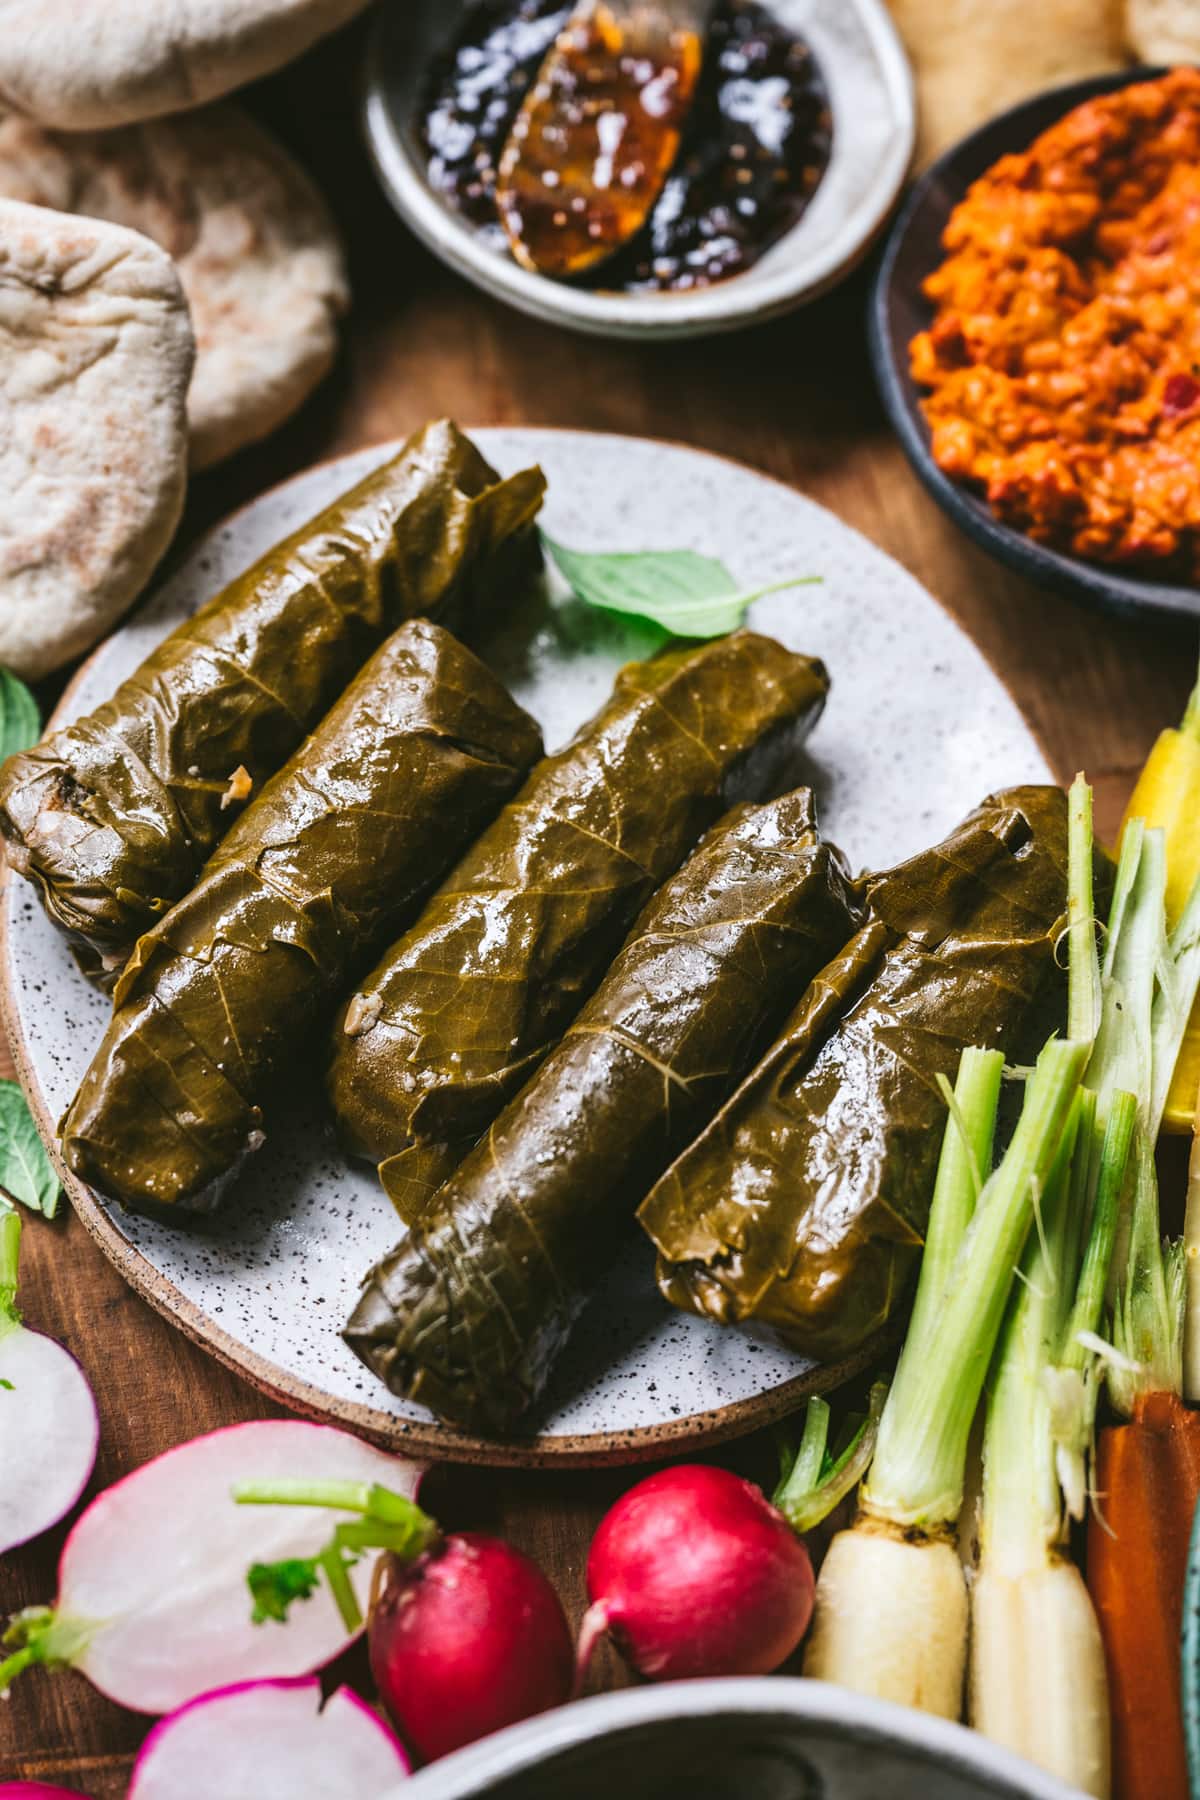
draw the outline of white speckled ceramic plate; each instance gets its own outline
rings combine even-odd
[[[120,1213],[73,1180],[69,1188],[86,1224],[134,1286],[196,1339],[285,1403],[412,1452],[501,1463],[631,1461],[743,1431],[792,1409],[806,1392],[833,1385],[846,1371],[820,1368],[774,1344],[670,1311],[656,1296],[647,1246],[636,1243],[582,1320],[533,1436],[500,1445],[446,1430],[422,1409],[391,1397],[339,1338],[363,1271],[395,1241],[398,1224],[370,1171],[351,1167],[338,1153],[304,1069],[297,1068],[296,1096],[223,1215],[183,1231]],[[825,509],[750,470],[683,447],[621,437],[546,430],[486,430],[475,434],[486,454],[505,472],[539,459],[550,481],[545,523],[555,537],[581,548],[689,547],[722,558],[745,587],[808,571],[824,582],[768,597],[753,607],[750,622],[792,647],[822,656],[834,677],[830,705],[809,746],[824,827],[856,864],[881,866],[934,840],[993,788],[1049,776],[1045,762],[1007,693],[967,638],[912,577]],[[86,984],[25,882],[10,880],[4,890],[0,990],[23,1081],[48,1141],[98,1042],[109,1003]],[[381,446],[313,469],[259,499],[201,542],[156,597],[92,657],[65,696],[55,724],[100,704],[171,626],[395,447]],[[651,628],[588,610],[557,585],[526,599],[485,650],[556,747],[602,702],[617,666],[658,642]]]
[[[547,279],[498,252],[429,186],[417,130],[418,112],[430,59],[453,39],[462,10],[444,0],[409,0],[378,9],[371,46],[364,110],[367,141],[381,180],[400,217],[446,264],[487,292],[538,318],[596,335],[651,339],[689,337],[733,329],[780,314],[827,291],[863,258],[891,210],[911,160],[915,134],[915,109],[908,63],[884,0],[771,0],[772,10],[810,44],[828,88],[833,124],[830,160],[811,204],[798,222],[753,267],[731,279],[685,292],[645,294],[607,292]]]

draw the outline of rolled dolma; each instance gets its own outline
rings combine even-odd
[[[796,751],[822,710],[829,681],[821,664],[746,631],[696,647],[672,650],[621,670],[609,702],[566,748],[537,766],[515,798],[450,875],[411,928],[388,952],[336,1024],[328,1090],[347,1148],[384,1164],[381,1175],[405,1217],[417,1212],[526,1079],[595,987],[643,904],[732,800],[763,798],[787,784]]]
[[[539,469],[529,469],[502,481],[454,424],[441,420],[416,433],[395,456],[280,543],[165,639],[105,705],[0,767],[0,827],[10,865],[36,883],[48,913],[71,939],[82,967],[108,988],[137,938],[183,896],[237,813],[232,809],[280,768],[382,641],[409,617],[434,613],[452,623],[490,584],[511,579],[518,560],[537,556],[531,526],[546,485]]]
[[[803,996],[766,1056],[649,1194],[638,1215],[658,1251],[659,1289],[676,1307],[729,1323],[753,1320],[772,1326],[797,1350],[829,1362],[863,1345],[899,1305],[922,1244],[946,1111],[936,1077],[952,1079],[967,1045],[998,1046],[1015,1060],[1025,1053],[1027,1032],[1044,1039],[1061,980],[1054,953],[1066,908],[1067,825],[1065,796],[1054,787],[1023,787],[994,795],[941,844],[869,882],[867,915],[861,929]]]
[[[246,1156],[264,1141],[262,1106],[276,1074],[295,1065],[309,1040],[326,1032],[332,1004],[401,926],[472,837],[489,821],[542,751],[539,729],[477,658],[440,627],[419,619],[402,628],[376,653],[316,731],[243,812],[187,896],[140,940],[117,985],[113,1018],[63,1125],[63,1152],[70,1169],[102,1192],[133,1208],[211,1208]]]
[[[346,1332],[347,1341],[395,1392],[423,1402],[450,1421],[493,1431],[508,1430],[539,1396],[572,1325],[620,1249],[639,1201],[680,1148],[695,1135],[751,1063],[800,991],[855,929],[858,906],[840,853],[819,841],[811,792],[801,789],[759,807],[739,807],[713,828],[678,872],[651,898],[602,984],[534,1075],[437,1195],[408,1236],[372,1273]]]

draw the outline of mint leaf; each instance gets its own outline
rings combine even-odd
[[[55,1216],[61,1191],[59,1181],[33,1120],[21,1089],[14,1080],[0,1080],[0,1191],[48,1218]]]
[[[41,728],[37,704],[28,687],[7,669],[0,667],[0,760],[29,747],[39,739]]]
[[[589,605],[654,621],[676,637],[709,638],[726,634],[741,625],[746,608],[761,595],[822,579],[818,577],[796,577],[749,590],[739,590],[736,581],[722,563],[689,550],[601,553],[588,553],[566,548],[542,532],[543,544],[577,596]]]

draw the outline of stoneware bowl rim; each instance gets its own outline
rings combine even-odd
[[[821,1682],[786,1675],[678,1681],[611,1692],[579,1701],[508,1728],[443,1759],[409,1779],[386,1800],[468,1800],[486,1795],[494,1784],[534,1772],[547,1761],[600,1738],[659,1723],[679,1723],[720,1714],[806,1724],[853,1743],[923,1754],[952,1774],[980,1781],[980,1793],[1017,1800],[1082,1800],[1075,1790],[965,1726]]]
[[[428,184],[410,121],[416,76],[403,76],[397,92],[390,49],[396,30],[420,31],[419,15],[441,0],[410,0],[409,7],[379,8],[368,48],[363,104],[364,135],[380,181],[400,218],[443,262],[488,293],[541,320],[595,335],[655,341],[704,335],[740,328],[781,314],[829,289],[856,265],[879,236],[903,184],[915,144],[916,116],[911,72],[897,32],[881,0],[807,0],[807,12],[818,19],[828,14],[830,45],[822,48],[822,62],[836,94],[836,44],[849,16],[873,58],[869,78],[878,101],[889,109],[892,125],[871,184],[816,251],[806,253],[802,234],[813,209],[748,273],[688,294],[656,295],[611,294],[567,286],[522,269],[480,242],[477,233],[450,210]],[[851,121],[836,120],[828,180],[838,158],[852,154]]]

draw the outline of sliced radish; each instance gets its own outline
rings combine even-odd
[[[68,1790],[59,1786],[32,1781],[20,1781],[12,1783],[0,1783],[0,1800],[88,1800],[87,1796],[82,1795],[78,1790]]]
[[[100,1432],[92,1390],[75,1359],[53,1339],[24,1327],[15,1303],[22,1221],[14,1210],[1,1210],[0,1215],[0,1447],[0,1556],[49,1529],[73,1508],[85,1488],[94,1466]]]
[[[383,1483],[411,1497],[419,1481],[420,1467],[387,1455],[341,1430],[291,1419],[253,1422],[220,1430],[167,1452],[101,1494],[76,1521],[59,1561],[59,1594],[54,1609],[30,1609],[16,1621],[16,1652],[0,1669],[0,1690],[19,1670],[36,1662],[73,1665],[114,1701],[138,1711],[163,1714],[230,1683],[307,1674],[337,1656],[358,1633],[347,1629],[327,1588],[317,1593],[286,1628],[273,1622],[253,1625],[246,1576],[249,1565],[312,1556],[326,1543],[330,1511],[310,1506],[241,1507],[232,1498],[234,1484],[299,1476],[310,1482]],[[376,1557],[367,1553],[349,1576],[365,1607]]]
[[[385,1723],[349,1688],[339,1688],[322,1707],[318,1679],[244,1683],[197,1698],[159,1722],[146,1740],[135,1765],[126,1800],[195,1800],[199,1791],[209,1800],[365,1800],[380,1800],[411,1769],[404,1750]]]

